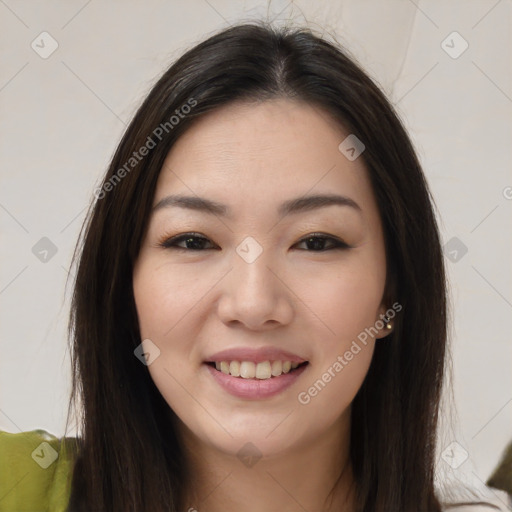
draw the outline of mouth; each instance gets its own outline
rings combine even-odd
[[[265,380],[274,379],[287,374],[296,372],[300,368],[304,367],[309,364],[307,361],[300,363],[294,361],[280,360],[258,362],[248,361],[234,361],[212,361],[205,363],[217,371],[229,376],[241,379],[248,379]]]
[[[270,360],[257,362],[251,361],[238,361],[208,361],[203,365],[214,382],[224,391],[238,399],[249,400],[265,400],[281,394],[296,383],[309,366],[309,361],[294,361]]]

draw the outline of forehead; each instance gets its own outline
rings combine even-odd
[[[351,197],[368,208],[375,208],[372,191],[362,157],[350,162],[339,150],[338,146],[349,134],[322,109],[302,102],[280,99],[256,103],[234,103],[211,112],[200,119],[180,137],[169,153],[161,171],[154,200],[154,204],[170,193],[180,193],[212,197],[219,201],[242,208],[255,207],[275,200],[303,195],[309,192],[320,193],[337,192]]]

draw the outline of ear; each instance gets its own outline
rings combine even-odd
[[[378,330],[378,334],[374,337],[377,339],[382,339],[386,337],[394,331],[394,319],[396,315],[397,311],[394,307],[389,306],[383,302],[380,306],[378,312],[374,326]],[[399,303],[395,303],[393,306],[397,305]]]
[[[387,268],[386,285],[375,323],[375,327],[378,331],[378,334],[374,337],[377,339],[381,339],[385,338],[394,331],[396,318],[397,315],[402,309],[401,303],[392,299],[397,296],[396,283],[396,274],[393,266]]]

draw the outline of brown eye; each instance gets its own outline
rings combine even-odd
[[[160,246],[168,249],[180,249],[196,251],[200,251],[213,248],[212,242],[208,239],[196,233],[186,233],[184,234],[178,235],[165,240],[159,244]],[[206,246],[210,243],[211,247]]]
[[[301,240],[297,245],[301,244],[305,244],[308,248],[306,250],[314,252],[324,252],[329,250],[338,249],[347,249],[351,247],[341,240],[337,238],[330,236],[322,234],[311,234]]]

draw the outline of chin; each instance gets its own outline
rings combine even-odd
[[[279,417],[272,415],[265,419],[262,413],[252,415],[244,414],[240,416],[236,422],[231,421],[224,423],[221,428],[214,420],[194,426],[190,422],[186,429],[193,444],[199,443],[225,455],[241,459],[245,457],[267,458],[285,455],[303,444],[309,444],[319,433],[310,431],[306,421],[291,421],[294,412],[288,415],[280,413]]]

